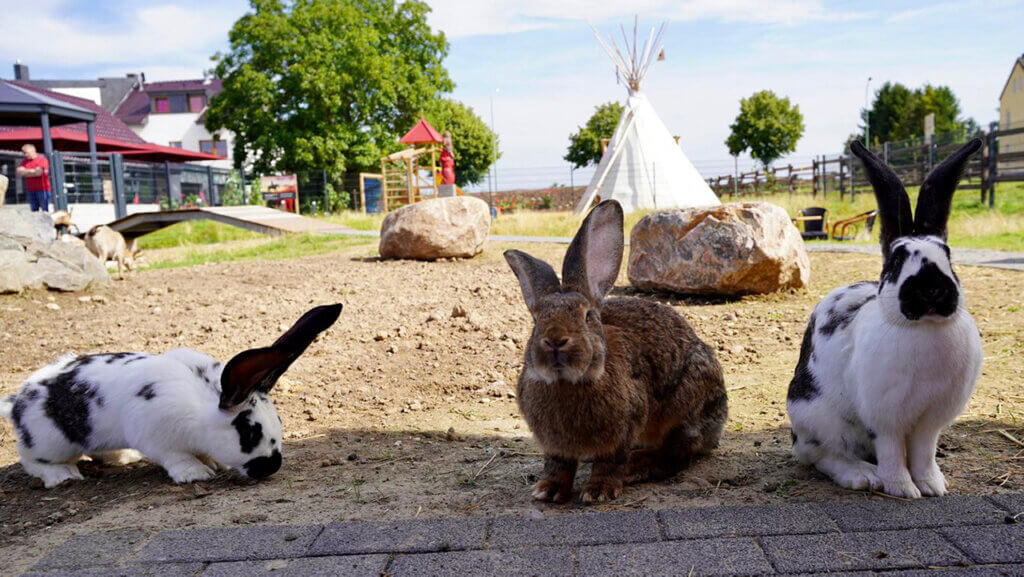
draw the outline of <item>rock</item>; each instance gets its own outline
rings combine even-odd
[[[469,316],[469,313],[465,306],[461,303],[457,303],[453,308],[451,315],[452,318],[465,318]]]
[[[0,294],[9,293],[18,293],[27,288],[35,288],[41,286],[40,271],[36,268],[33,257],[22,250],[0,250]]]
[[[5,209],[0,211],[0,234],[28,240],[51,242],[57,239],[53,220],[47,212],[29,212],[22,209]]]
[[[642,219],[631,231],[628,279],[639,290],[663,290],[677,293],[735,295],[768,293],[784,289],[805,287],[809,282],[810,264],[801,236],[783,208],[768,203],[731,203],[711,208],[693,208],[653,212]]]
[[[50,310],[58,311],[62,309],[61,308],[57,303],[53,302],[45,304],[45,308],[46,308]]]
[[[382,222],[379,249],[381,258],[395,258],[425,260],[435,260],[443,258],[469,258],[481,252],[489,234],[490,216],[487,204],[480,199],[465,196],[432,199],[405,206],[388,214]]]

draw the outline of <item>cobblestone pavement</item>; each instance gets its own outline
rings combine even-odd
[[[985,497],[950,497],[909,502],[873,497],[857,502],[796,504],[541,515],[533,517],[466,518],[168,530],[151,535],[132,530],[76,536],[43,557],[26,575],[38,577],[111,575],[130,576],[414,576],[527,575],[538,576],[709,575],[869,575],[879,572],[898,577],[942,571],[941,576],[1024,576],[1024,493]]]

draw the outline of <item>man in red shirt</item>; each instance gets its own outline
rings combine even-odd
[[[22,148],[25,158],[16,170],[16,175],[25,178],[25,186],[32,212],[41,211],[47,212],[49,208],[49,199],[51,188],[49,174],[49,164],[46,157],[38,154],[33,144],[25,144]]]

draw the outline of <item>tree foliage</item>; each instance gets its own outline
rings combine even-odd
[[[252,10],[237,21],[230,31],[230,51],[215,56],[215,74],[223,80],[223,92],[212,100],[204,122],[210,131],[226,129],[235,133],[234,156],[237,164],[248,158],[257,172],[325,170],[335,176],[346,170],[366,170],[379,166],[379,157],[397,147],[397,140],[442,93],[450,92],[454,86],[443,64],[449,46],[442,32],[433,32],[427,24],[428,5],[421,0],[314,0],[251,0]]]
[[[495,158],[500,157],[500,153],[496,150],[497,138],[491,130],[474,112],[472,108],[460,102],[448,99],[438,99],[425,114],[429,122],[442,133],[447,130],[452,134],[455,162],[456,184],[460,186],[480,182]]]
[[[564,159],[571,163],[578,168],[599,162],[602,155],[600,140],[611,138],[618,122],[623,113],[623,106],[616,102],[608,102],[595,107],[595,111],[588,121],[574,133],[569,136],[569,146]]]
[[[899,83],[886,82],[876,93],[871,107],[868,111],[868,119],[872,144],[878,146],[887,141],[898,141],[924,136],[924,119],[928,114],[935,113],[935,130],[937,134],[951,132],[962,132],[969,133],[977,130],[977,124],[972,118],[960,118],[961,109],[958,99],[948,86],[934,86],[927,84],[919,88],[912,90]]]
[[[804,133],[803,117],[797,105],[791,104],[787,97],[780,98],[772,91],[762,90],[740,101],[740,111],[730,128],[731,132],[726,141],[730,154],[735,156],[749,150],[752,158],[759,160],[766,167],[770,166],[776,159],[795,150],[797,143]]]

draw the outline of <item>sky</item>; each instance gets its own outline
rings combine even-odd
[[[767,88],[799,105],[807,127],[795,153],[779,162],[801,164],[816,155],[838,153],[847,135],[856,132],[869,76],[871,92],[888,80],[914,87],[927,83],[949,85],[960,98],[963,113],[985,126],[997,117],[998,97],[1015,59],[1024,53],[1024,0],[900,1],[856,0],[618,0],[427,0],[433,9],[429,24],[445,33],[451,45],[445,64],[457,86],[451,96],[473,107],[489,125],[492,118],[500,138],[502,157],[498,164],[499,187],[586,182],[588,171],[571,172],[563,158],[570,134],[604,101],[625,101],[626,89],[616,84],[615,70],[593,35],[591,24],[607,36],[639,16],[641,34],[667,20],[664,44],[667,59],[652,66],[642,87],[671,133],[679,135],[684,152],[705,177],[731,173],[734,163],[724,144],[741,98]],[[249,9],[247,1],[34,0],[30,11],[23,0],[0,0],[5,32],[0,37],[0,76],[9,78],[16,58],[29,66],[33,78],[91,78],[143,71],[148,80],[195,78],[212,66],[210,56],[227,48],[230,25]],[[740,157],[740,169],[750,166],[750,158]]]

